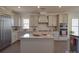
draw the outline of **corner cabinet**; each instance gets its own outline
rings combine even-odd
[[[49,16],[48,17],[48,26],[57,26],[57,15],[51,15]]]
[[[39,17],[35,15],[31,15],[33,16],[30,16],[30,26],[37,26],[38,25],[38,21]]]

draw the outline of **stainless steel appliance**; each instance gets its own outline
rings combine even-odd
[[[12,20],[11,16],[7,15],[0,15],[0,50],[8,46],[9,44],[10,46],[11,40],[11,32]]]

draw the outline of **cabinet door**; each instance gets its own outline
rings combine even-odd
[[[68,18],[67,14],[60,14],[59,17],[59,23],[68,23]]]
[[[69,15],[65,14],[63,16],[63,23],[68,23],[68,16]]]
[[[38,25],[38,18],[39,20],[38,16],[32,16],[34,17],[33,20],[33,25],[36,26]]]
[[[34,23],[33,18],[34,20],[33,16],[30,16],[30,26],[33,26],[33,21]]]
[[[53,15],[53,20],[52,23],[53,21],[53,26],[57,26],[57,15]]]
[[[39,20],[38,16],[33,15],[31,16],[30,17],[30,26],[37,26],[38,24],[38,18]]]
[[[57,16],[56,15],[53,15],[48,17],[49,18],[49,22],[48,26],[57,26]]]
[[[48,17],[49,23],[48,21],[48,26],[53,26],[53,17],[51,16]]]
[[[43,15],[42,14],[39,18],[39,23],[47,23],[48,21],[47,16]]]
[[[59,16],[59,23],[63,23],[63,17],[60,13]]]

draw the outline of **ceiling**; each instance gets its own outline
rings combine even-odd
[[[38,13],[42,11],[49,12],[49,13],[54,12],[52,13],[59,12],[64,12],[77,11],[79,12],[79,6],[63,6],[60,8],[57,6],[40,6],[40,8],[37,8],[37,6],[19,6],[22,8],[18,8],[18,6],[8,6],[5,8],[7,8],[19,13]]]

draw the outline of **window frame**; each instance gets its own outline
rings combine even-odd
[[[72,20],[74,19],[74,20],[77,19],[78,23],[77,25],[73,25],[73,22],[72,22],[72,32],[73,32],[73,28],[77,28],[78,31],[78,33],[76,32],[74,34],[71,35],[77,35],[77,36],[79,35],[79,19],[78,18],[73,18]],[[76,29],[74,31],[75,31]],[[75,24],[76,24],[76,23]],[[76,34],[75,34],[76,33]]]
[[[30,26],[29,25],[30,21],[29,18],[25,18],[27,19],[23,19],[23,29],[29,29]]]

